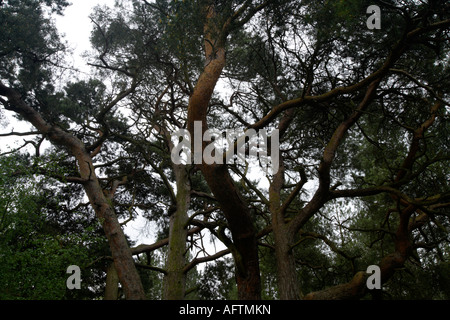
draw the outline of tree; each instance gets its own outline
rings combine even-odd
[[[5,62],[2,66],[2,81],[0,85],[0,95],[8,100],[0,99],[6,109],[13,111],[32,124],[43,135],[53,143],[66,149],[69,155],[75,158],[78,166],[79,176],[68,179],[82,184],[93,208],[104,229],[110,245],[117,272],[128,298],[133,299],[145,298],[144,292],[131,255],[129,247],[113,208],[104,193],[97,177],[93,169],[93,151],[98,147],[95,143],[88,147],[72,133],[55,123],[63,115],[55,113],[53,108],[58,101],[58,94],[54,94],[54,88],[51,83],[51,65],[55,63],[56,54],[63,49],[59,42],[56,31],[49,20],[44,18],[44,11],[39,1],[22,2],[8,1],[1,10],[2,18],[2,29],[7,30],[2,53]],[[128,88],[120,93],[113,101],[99,109],[97,121],[101,122],[107,111],[113,107],[135,88]],[[23,24],[24,17],[28,24],[35,23],[34,27],[26,28],[27,32],[15,34],[15,27]],[[52,6],[57,5],[58,13],[66,3],[62,1],[47,1],[46,5]],[[101,144],[102,138],[96,142]]]
[[[36,127],[38,139],[32,142],[38,158],[41,141],[46,137],[68,156],[70,171],[52,177],[83,187],[108,239],[118,276],[127,298],[144,298],[146,289],[138,274],[156,271],[164,275],[163,299],[183,299],[190,291],[187,286],[188,273],[199,263],[213,261],[228,254],[232,254],[238,299],[273,297],[284,299],[343,299],[372,297],[408,297],[416,294],[403,270],[420,274],[430,269],[432,281],[443,288],[434,297],[446,297],[446,271],[448,259],[448,159],[448,63],[449,6],[443,1],[375,1],[382,11],[381,29],[368,29],[366,10],[371,1],[155,1],[121,1],[115,9],[98,7],[91,16],[94,26],[91,41],[96,54],[90,57],[91,80],[68,82],[62,91],[55,88],[51,77],[58,52],[65,51],[52,28],[47,29],[52,38],[36,34],[30,48],[3,47],[0,53],[6,57],[1,68],[0,103]],[[280,142],[279,168],[264,178],[258,165],[248,156],[245,163],[209,164],[201,157],[210,143],[202,139],[200,161],[174,163],[170,157],[177,143],[171,133],[185,128],[192,138],[199,120],[203,135],[207,129],[278,130]],[[157,243],[130,248],[118,219],[132,220],[139,211],[160,225]],[[51,26],[37,1],[33,13],[26,11],[30,5],[8,1],[2,14],[8,19],[18,19],[11,10],[25,10],[37,25]],[[369,265],[379,265],[384,292],[370,291],[366,284]],[[209,254],[203,244],[206,230],[213,241],[219,240],[228,248]],[[228,265],[218,261],[203,274],[212,287],[218,270],[228,270]],[[164,248],[165,265],[152,265],[151,255]],[[13,33],[9,21],[3,25],[12,40],[31,35]],[[208,296],[206,288],[199,286],[198,297]],[[227,90],[219,93],[218,83]]]

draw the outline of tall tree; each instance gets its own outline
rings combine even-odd
[[[40,1],[30,1],[24,2],[8,1],[1,9],[3,36],[7,38],[2,43],[2,54],[4,62],[1,69],[2,77],[0,88],[1,102],[5,108],[14,112],[33,125],[37,130],[54,144],[66,149],[69,155],[74,157],[77,163],[79,176],[65,179],[82,184],[92,206],[108,238],[116,268],[127,297],[131,299],[141,299],[145,297],[142,286],[129,247],[114,210],[109,200],[103,191],[94,169],[93,160],[94,151],[102,141],[101,136],[94,145],[88,146],[75,135],[60,125],[56,124],[61,116],[58,112],[58,101],[51,83],[52,71],[51,65],[59,63],[56,59],[63,49],[55,29],[49,19],[45,17],[44,9]],[[98,109],[97,120],[101,123],[107,112],[135,88],[132,86],[120,92],[111,102]],[[62,1],[47,1],[44,5],[56,6],[59,12],[62,6],[68,4]],[[16,32],[19,26],[27,31],[22,33]]]
[[[384,289],[401,298],[399,268],[421,272],[417,264],[434,271],[434,283],[444,283],[448,259],[448,152],[448,39],[450,28],[449,5],[443,1],[375,1],[381,10],[381,30],[367,28],[369,1],[232,1],[135,1],[118,2],[116,8],[98,7],[91,17],[94,27],[90,40],[96,54],[91,56],[92,80],[72,81],[58,92],[51,77],[65,50],[41,7],[44,3],[60,13],[64,3],[55,1],[6,2],[0,12],[6,32],[1,35],[0,103],[34,125],[39,132],[12,133],[8,135],[38,134],[33,142],[37,158],[44,137],[68,154],[72,169],[62,174],[40,171],[64,182],[82,186],[108,238],[117,273],[127,298],[145,298],[145,292],[135,266],[164,274],[163,299],[183,299],[189,291],[186,286],[187,273],[198,264],[231,254],[234,260],[238,299],[258,299],[269,295],[284,299],[345,299],[384,295],[378,291],[370,291],[366,285],[368,265],[379,265]],[[203,139],[199,151],[193,146],[192,162],[174,163],[170,156],[175,149],[174,131],[186,128],[193,138],[200,122],[203,136],[207,129],[278,129],[280,141],[279,169],[263,178],[259,166],[247,157],[245,163],[221,164],[204,162],[203,154],[210,145]],[[138,211],[159,225],[160,236],[153,245],[139,244],[130,250],[119,219],[132,220]],[[228,248],[203,257],[188,255],[194,247],[206,253],[203,243],[205,229]],[[164,247],[165,266],[152,266],[151,252]],[[18,33],[11,27],[25,16],[36,26]],[[215,277],[215,269],[206,268],[205,277]],[[270,273],[276,267],[277,284],[272,283]],[[135,260],[132,255],[147,254],[147,265],[141,256]],[[228,270],[228,266],[217,262],[217,270]],[[267,252],[272,250],[275,258],[267,262]],[[199,294],[202,298],[208,291],[201,285]],[[443,289],[435,297],[446,296]]]

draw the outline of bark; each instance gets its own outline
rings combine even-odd
[[[99,221],[103,228],[106,236],[108,240],[116,269],[127,299],[145,299],[145,295],[139,275],[136,269],[132,255],[124,234],[111,203],[104,194],[98,179],[95,173],[91,157],[84,145],[78,138],[56,126],[51,125],[44,120],[38,112],[23,101],[19,93],[12,89],[7,87],[0,83],[0,95],[8,97],[8,109],[20,114],[29,122],[33,125],[53,143],[65,147],[69,153],[76,158],[81,179],[80,180]]]
[[[382,258],[379,264],[381,275],[381,284],[385,283],[392,277],[396,270],[402,267],[412,252],[412,244],[409,238],[409,234],[411,230],[409,220],[412,214],[415,210],[415,206],[409,206],[400,212],[400,222],[395,237],[395,251],[392,253]],[[332,287],[319,291],[310,293],[304,297],[307,300],[336,300],[359,299],[366,295],[368,291],[366,283],[368,275],[365,272],[361,271],[354,275],[353,279],[350,282]]]
[[[301,293],[297,277],[297,273],[295,264],[295,260],[291,246],[293,239],[288,233],[287,226],[284,220],[284,216],[281,205],[280,193],[284,182],[284,167],[282,158],[280,158],[280,163],[281,165],[270,186],[269,191],[269,207],[272,217],[272,227],[275,241],[274,243],[277,266],[277,277],[279,297],[282,300],[297,300],[301,298]]]
[[[115,267],[114,263],[112,263],[108,266],[106,279],[105,294],[104,299],[107,300],[117,300],[118,298],[118,291],[119,279]]]
[[[279,162],[279,168],[272,181],[269,188],[269,208],[272,218],[272,226],[274,237],[275,256],[277,263],[277,277],[279,297],[282,300],[296,300],[301,299],[302,295],[298,280],[294,254],[292,248],[294,238],[294,234],[290,234],[288,226],[285,221],[285,211],[291,202],[298,194],[300,190],[306,182],[306,177],[304,173],[301,173],[301,180],[286,201],[282,204],[280,194],[285,181],[284,180],[285,171],[284,164],[284,159],[280,155]],[[294,117],[294,113],[292,109],[285,112],[281,120],[278,128],[280,133],[280,139],[287,130]]]
[[[77,157],[82,178],[88,180],[84,184],[84,188],[91,204],[94,209],[107,237],[116,269],[127,299],[145,299],[145,295],[143,287],[132,256],[131,251],[124,234],[121,226],[118,220],[113,207],[105,196],[98,180],[94,173],[92,161],[87,153],[82,153]]]
[[[244,300],[259,300],[261,292],[259,262],[256,231],[248,207],[239,194],[232,179],[229,174],[226,166],[209,165],[211,166],[203,166],[202,171],[211,190],[220,204],[228,223],[228,226],[231,232],[233,242],[232,244],[232,252],[236,267],[236,279],[238,290],[238,298]]]
[[[207,165],[204,162],[199,166],[212,192],[219,203],[227,221],[232,237],[233,255],[236,266],[236,279],[238,290],[238,298],[256,300],[261,298],[261,289],[258,251],[256,233],[248,206],[240,195],[225,165]],[[214,11],[212,5],[207,11],[207,21],[204,28],[205,36],[205,51],[206,65],[198,80],[190,99],[188,109],[188,130],[194,138],[194,121],[202,121],[202,134],[207,128],[206,118],[208,106],[218,80],[225,65],[225,39],[226,35],[213,25]],[[202,152],[206,146],[203,141]]]
[[[232,234],[233,244],[235,248],[233,256],[236,264],[236,279],[238,287],[238,293],[239,299],[260,299],[260,284],[259,263],[256,234],[248,207],[244,200],[240,195],[227,169],[226,165],[207,165],[203,163],[200,168],[212,192],[219,203],[228,223],[229,228]],[[200,120],[203,124],[202,129],[206,131],[206,111],[216,83],[225,64],[225,52],[223,48],[219,48],[216,54],[216,59],[212,60],[205,69],[199,79],[189,102],[188,117],[188,127],[192,137],[194,133],[193,126],[194,121]],[[203,143],[202,150],[204,149],[206,143]]]
[[[184,299],[186,278],[185,268],[186,264],[186,248],[187,228],[186,224],[188,220],[187,212],[190,204],[190,189],[189,174],[185,165],[173,165],[177,185],[176,206],[176,210],[170,216],[169,238],[168,247],[168,256],[166,264],[166,273],[164,278],[163,293],[163,299],[168,300],[180,300]]]

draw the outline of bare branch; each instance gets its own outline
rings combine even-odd
[[[34,131],[30,132],[16,132],[4,133],[0,134],[0,137],[19,136],[37,135],[41,134],[42,133],[38,131]]]
[[[215,260],[226,255],[231,253],[230,249],[225,249],[223,250],[218,252],[212,255],[198,258],[193,259],[191,262],[184,267],[183,271],[186,273],[197,265],[201,263],[203,263]]]

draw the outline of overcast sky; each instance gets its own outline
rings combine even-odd
[[[106,5],[113,8],[115,0],[71,0],[71,5],[65,9],[64,16],[57,16],[56,23],[58,30],[64,35],[64,39],[69,42],[69,47],[75,51],[73,58],[78,68],[85,64],[84,60],[80,57],[82,53],[90,48],[90,44],[89,40],[91,31],[93,27],[92,23],[89,18],[89,16],[96,5]]]
[[[64,16],[55,15],[56,24],[60,33],[64,35],[64,40],[69,43],[70,48],[74,50],[73,60],[77,68],[82,68],[86,66],[86,62],[81,58],[81,54],[85,51],[90,49],[90,33],[92,29],[92,24],[89,18],[93,8],[97,5],[107,5],[113,7],[115,0],[69,0],[73,2],[64,12]],[[0,131],[3,132],[13,131],[24,132],[33,130],[27,122],[18,122],[12,117],[13,113],[3,109],[2,111],[7,119],[0,119]],[[12,137],[8,138],[2,138],[0,141],[0,151],[4,152],[18,147],[23,144],[23,138]]]
[[[74,52],[73,59],[76,68],[88,71],[85,60],[81,56],[83,52],[90,49],[90,35],[93,25],[89,17],[93,9],[97,5],[106,5],[113,8],[115,0],[71,0],[72,4],[64,10],[64,16],[56,16],[56,25],[60,33],[63,36],[63,40],[68,42],[69,46]],[[150,244],[155,241],[155,229],[149,226],[147,220],[140,215],[137,219],[127,224],[124,229],[127,235],[133,240],[137,241],[137,244],[145,243]],[[30,125],[25,122],[18,122],[11,120],[6,128],[0,128],[0,132],[17,131],[29,131]],[[7,140],[3,138],[0,142],[3,146],[0,146],[0,151],[10,150],[23,144],[23,138]],[[219,245],[217,249],[221,250],[223,246]]]
[[[86,66],[86,62],[81,56],[83,52],[90,49],[90,35],[93,25],[89,17],[92,12],[94,7],[98,5],[106,5],[113,8],[115,0],[71,0],[72,5],[66,8],[64,12],[64,16],[56,16],[56,24],[59,31],[64,37],[64,40],[69,43],[70,48],[74,50],[73,60],[76,68],[87,70]],[[139,217],[135,220],[128,223],[125,227],[125,232],[130,236],[132,240],[136,240],[140,243],[152,243],[155,239],[154,234],[148,234],[149,229],[145,219],[143,217]]]

